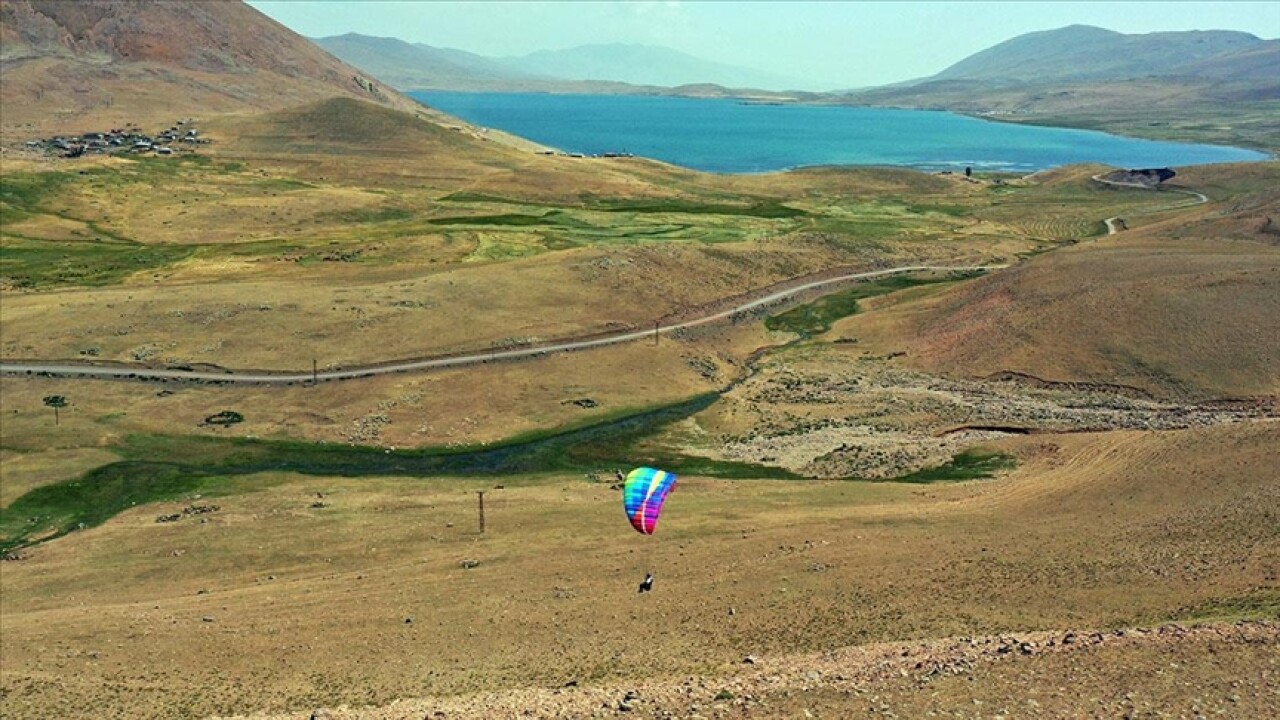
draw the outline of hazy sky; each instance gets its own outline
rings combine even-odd
[[[878,85],[930,75],[973,53],[1022,33],[1085,23],[1127,33],[1206,29],[1242,30],[1264,38],[1280,38],[1280,1],[1224,2],[749,2],[673,0],[621,2],[510,2],[249,0],[250,4],[304,36],[319,37],[353,32],[460,49],[491,56],[519,55],[542,49],[561,49],[590,43],[636,43],[665,46],[710,60],[751,67],[805,80],[804,89],[834,89]]]

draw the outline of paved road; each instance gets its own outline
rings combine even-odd
[[[279,384],[340,380],[369,377],[394,373],[466,366],[494,361],[526,358],[556,353],[593,348],[639,340],[719,321],[738,313],[744,313],[805,292],[846,281],[925,271],[960,272],[998,269],[1007,266],[937,266],[919,265],[845,274],[785,288],[725,310],[655,328],[622,332],[578,340],[571,339],[540,345],[455,356],[398,361],[311,373],[291,371],[190,370],[171,368],[151,368],[139,365],[82,363],[65,361],[0,361],[0,374],[11,375],[40,374],[46,376],[102,379],[218,381],[224,383]]]

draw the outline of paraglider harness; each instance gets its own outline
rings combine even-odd
[[[646,573],[644,580],[640,583],[638,593],[642,593],[651,591],[653,586],[654,578],[651,573]]]

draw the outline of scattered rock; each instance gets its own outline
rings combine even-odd
[[[472,569],[478,567],[481,563],[477,560],[469,559],[465,559],[461,561],[460,566],[464,569]]]
[[[758,658],[753,655],[747,655],[743,660],[743,664],[755,664],[758,662]]]
[[[208,425],[227,426],[243,422],[244,418],[242,414],[231,410],[225,410],[205,418],[203,424]]]

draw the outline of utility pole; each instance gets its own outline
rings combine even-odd
[[[479,512],[479,530],[480,534],[484,534],[485,530],[484,497],[484,491],[477,491]]]
[[[318,384],[318,375],[317,360],[313,357],[313,386]]]
[[[654,344],[656,347],[659,343],[659,332],[660,320],[655,320],[654,325]]]

